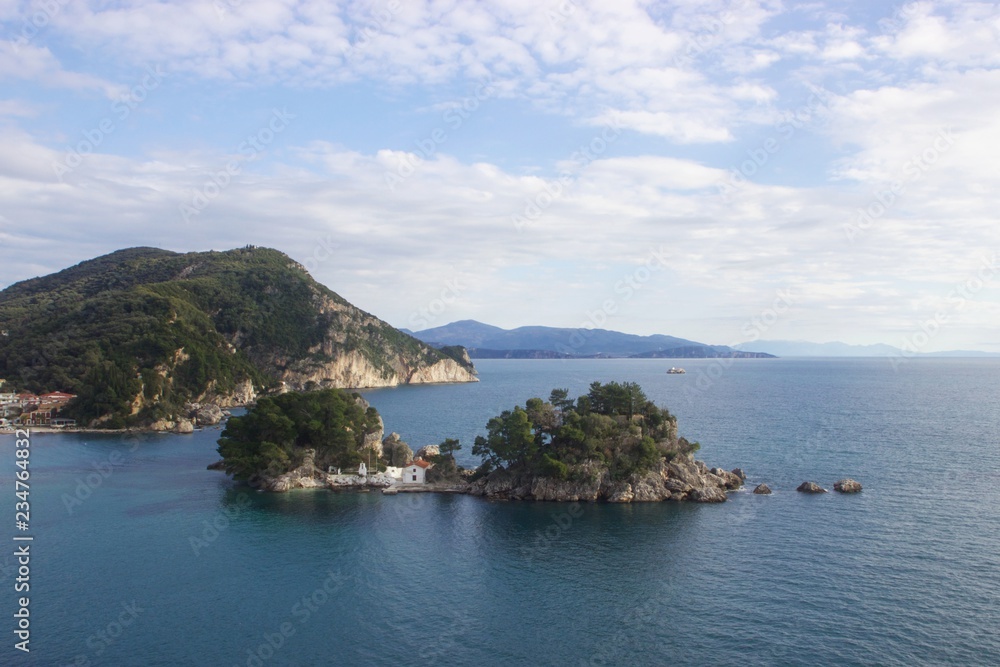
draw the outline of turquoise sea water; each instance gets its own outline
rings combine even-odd
[[[0,562],[0,609],[6,617],[0,664],[53,665],[700,665],[705,664],[1000,665],[1000,363],[995,360],[912,360],[895,370],[883,360],[685,360],[686,376],[666,376],[667,362],[653,360],[479,361],[480,384],[401,388],[364,393],[413,447],[459,436],[467,459],[472,440],[492,414],[559,386],[581,394],[592,380],[638,380],[652,398],[679,415],[681,433],[703,445],[699,455],[710,465],[746,468],[751,486],[766,480],[776,491],[770,498],[735,492],[724,505],[583,505],[490,502],[464,496],[347,494],[313,491],[269,496],[246,491],[206,467],[215,457],[216,429],[183,436],[33,435],[32,448],[31,654],[13,650],[15,594],[13,437],[0,435],[0,516],[8,516]],[[808,478],[828,487],[846,475],[866,485],[862,495],[803,496],[793,489]]]

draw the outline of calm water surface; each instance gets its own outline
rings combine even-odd
[[[489,502],[463,496],[296,493],[277,496],[251,493],[204,467],[213,460],[217,429],[181,436],[34,435],[32,449],[31,655],[13,651],[14,548],[0,554],[0,607],[8,620],[0,664],[55,665],[620,665],[781,664],[1000,665],[1000,363],[996,360],[913,360],[894,370],[883,360],[741,360],[726,366],[712,360],[685,360],[686,376],[667,376],[668,360],[589,361],[479,361],[481,383],[368,391],[365,395],[413,448],[458,436],[468,465],[472,440],[495,413],[561,386],[582,394],[592,380],[637,380],[652,398],[679,416],[681,433],[703,445],[700,454],[710,465],[746,468],[751,486],[766,481],[777,492],[768,498],[737,492],[726,505],[579,505]],[[865,483],[862,495],[805,497],[793,489],[808,478],[826,486],[847,475]],[[0,435],[0,497],[8,498],[8,540],[13,534],[13,438]]]

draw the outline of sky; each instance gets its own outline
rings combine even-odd
[[[606,328],[638,334],[667,334],[718,345],[773,339],[886,343],[919,353],[962,348],[1000,352],[1000,3],[972,2],[585,1],[559,0],[310,2],[294,0],[179,0],[169,1],[0,0],[0,288],[125,247],[152,246],[180,252],[229,249],[251,244],[277,248],[305,266],[318,281],[395,326],[418,330],[468,318],[507,328],[526,325]]]

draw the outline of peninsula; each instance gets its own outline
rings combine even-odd
[[[223,252],[178,253],[152,248],[131,248],[93,259],[51,275],[16,283],[0,293],[0,376],[19,393],[62,392],[75,396],[61,411],[61,417],[82,427],[112,429],[190,430],[203,406],[222,408],[252,404],[260,395],[328,387],[349,388],[394,386],[400,384],[477,381],[473,365],[462,347],[433,348],[354,306],[310,276],[305,268],[277,250],[249,246]]]

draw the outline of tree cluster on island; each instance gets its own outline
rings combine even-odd
[[[539,398],[528,399],[524,407],[517,406],[490,420],[487,426],[488,435],[477,437],[472,452],[484,460],[477,474],[484,475],[502,467],[524,471],[542,477],[571,480],[582,464],[595,463],[609,471],[613,480],[624,479],[635,473],[643,474],[665,460],[697,451],[700,445],[677,437],[677,419],[667,409],[659,407],[649,399],[637,383],[593,382],[586,395],[571,400],[566,389],[553,389],[547,402]]]
[[[586,394],[570,400],[567,389],[553,389],[547,402],[535,397],[489,420],[486,435],[477,437],[471,452],[483,460],[474,477],[483,477],[501,468],[561,480],[573,480],[575,475],[592,475],[595,467],[608,471],[612,480],[622,480],[651,470],[679,455],[695,453],[700,446],[677,436],[677,418],[648,399],[638,383],[594,382]],[[333,389],[264,397],[243,416],[230,418],[217,446],[227,473],[242,481],[277,477],[299,467],[310,459],[318,470],[356,470],[363,461],[372,473],[409,463],[413,451],[394,435],[386,439],[380,455],[374,456],[373,434],[381,434],[381,421],[376,409],[367,405],[359,395]],[[439,453],[426,457],[433,465],[428,472],[428,483],[457,483],[465,477],[454,456],[462,447],[457,439],[447,439],[437,446]]]
[[[250,482],[262,478],[274,478],[301,466],[309,451],[314,467],[322,471],[332,469],[357,470],[362,462],[372,472],[384,471],[388,465],[403,466],[412,461],[412,452],[404,441],[388,438],[381,455],[373,455],[383,427],[377,410],[367,405],[359,395],[337,389],[290,393],[260,399],[244,416],[230,417],[218,443],[218,452],[222,457],[224,470],[238,480]],[[429,471],[429,482],[458,481],[460,473],[453,454],[461,448],[458,440],[447,439],[438,446],[439,454],[428,457],[433,466]]]

